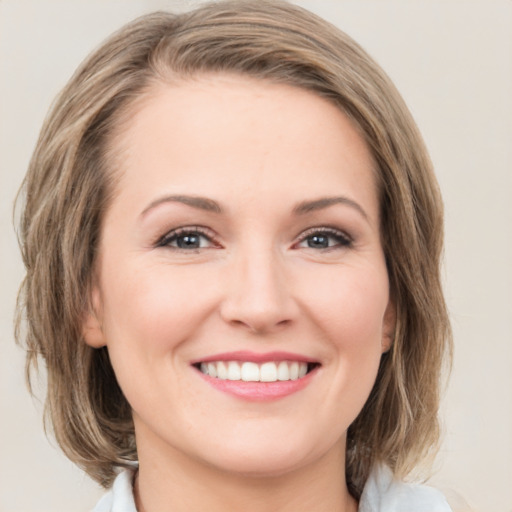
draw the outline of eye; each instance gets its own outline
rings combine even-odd
[[[156,247],[168,247],[172,249],[185,250],[183,251],[201,249],[216,246],[211,235],[206,233],[203,228],[196,227],[192,228],[182,228],[176,229],[168,233],[157,242]]]
[[[303,248],[319,249],[320,250],[340,248],[348,247],[353,243],[350,237],[341,231],[331,228],[315,228],[303,234],[299,240],[298,247]]]

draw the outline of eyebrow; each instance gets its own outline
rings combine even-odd
[[[309,201],[303,201],[293,208],[293,214],[301,215],[327,208],[336,204],[340,204],[348,206],[359,212],[366,221],[370,220],[367,214],[360,204],[349,198],[342,196],[337,196],[333,197],[325,197]]]
[[[198,209],[221,214],[223,210],[217,202],[211,199],[203,197],[184,195],[169,195],[157,199],[151,202],[141,213],[141,217],[146,215],[151,210],[164,203],[171,202],[181,203]]]
[[[194,208],[219,214],[223,213],[223,210],[219,203],[211,199],[205,197],[184,195],[167,195],[151,202],[141,213],[141,217],[146,215],[149,211],[164,203],[173,202],[181,203]],[[361,214],[364,219],[368,221],[369,217],[363,208],[355,201],[344,196],[336,196],[332,197],[325,197],[313,200],[303,201],[297,204],[292,211],[294,215],[304,215],[308,213],[324,209],[337,204],[341,204],[351,207]]]

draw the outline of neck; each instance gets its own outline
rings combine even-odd
[[[205,509],[205,503],[210,512],[226,512],[243,510],[247,512],[288,512],[300,510],[313,510],[317,512],[357,512],[357,503],[349,494],[345,481],[345,454],[344,441],[336,449],[322,457],[304,466],[279,475],[244,475],[223,470],[193,459],[180,452],[163,454],[162,451],[145,450],[143,446],[139,447],[139,471],[136,478],[134,490],[138,512],[187,512]]]

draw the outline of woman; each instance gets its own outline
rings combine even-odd
[[[450,331],[438,273],[442,239],[442,204],[429,159],[411,116],[386,75],[351,39],[314,15],[284,2],[234,2],[213,3],[181,16],[159,13],[138,19],[114,35],[84,62],[58,99],[42,131],[24,184],[25,204],[20,233],[27,274],[20,296],[28,324],[26,339],[29,366],[41,354],[48,368],[47,408],[59,443],[68,457],[104,486],[113,488],[95,510],[200,510],[207,504],[210,510],[449,511],[445,498],[432,488],[401,482],[434,452],[438,438],[437,414],[441,365],[450,351]]]

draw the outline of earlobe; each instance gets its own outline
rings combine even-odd
[[[99,289],[95,286],[91,294],[91,299],[88,311],[84,311],[84,316],[82,324],[82,334],[86,344],[94,348],[100,348],[106,345],[105,336],[104,337],[102,322],[100,317],[101,305],[100,293]]]
[[[393,301],[390,299],[387,306],[384,316],[383,323],[382,340],[381,345],[382,349],[382,353],[388,352],[391,348],[393,344],[395,336],[396,324],[396,307]]]

